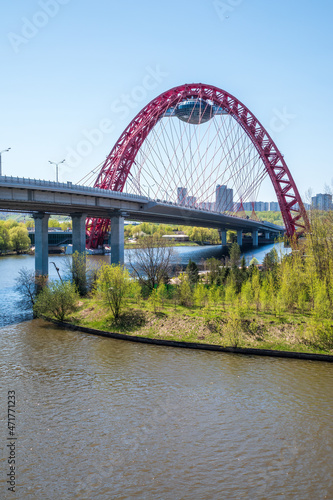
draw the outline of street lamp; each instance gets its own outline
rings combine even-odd
[[[7,152],[12,148],[7,148],[9,149],[2,150],[0,153],[0,176],[2,176],[2,164],[1,157],[2,153]]]
[[[57,184],[59,182],[58,177],[58,166],[66,161],[65,160],[65,159],[57,163],[55,162],[49,161],[50,164],[56,165],[56,180]]]

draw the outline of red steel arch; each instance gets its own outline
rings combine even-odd
[[[138,151],[149,133],[170,107],[176,106],[181,102],[190,98],[202,99],[222,108],[235,119],[248,135],[259,154],[274,187],[285,225],[287,237],[292,237],[309,229],[309,223],[305,209],[295,183],[283,157],[273,140],[265,129],[250,110],[240,101],[229,93],[214,86],[198,83],[200,84],[186,84],[171,89],[161,94],[144,107],[130,123],[124,131],[108,156],[93,186],[116,191],[123,191],[129,173]],[[87,244],[88,248],[96,248],[103,243],[103,237],[108,228],[109,223],[108,219],[89,219],[86,226],[88,239]]]

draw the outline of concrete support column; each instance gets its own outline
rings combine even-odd
[[[86,246],[86,232],[85,230],[86,214],[71,214],[72,220],[72,234],[73,254],[76,250],[80,253],[85,252]]]
[[[252,233],[253,243],[253,247],[258,247],[258,230],[253,230]]]
[[[124,218],[121,214],[117,213],[110,216],[111,226],[110,244],[111,248],[111,264],[119,264],[124,265]]]
[[[237,243],[241,248],[242,244],[242,235],[243,231],[241,230],[237,230]]]
[[[225,230],[221,230],[221,238],[222,246],[226,246],[227,244],[227,231]]]
[[[265,239],[270,239],[270,232],[269,231],[265,231]]]
[[[35,225],[35,270],[36,274],[41,275],[48,275],[48,224],[49,214],[42,212],[37,213],[33,214]]]

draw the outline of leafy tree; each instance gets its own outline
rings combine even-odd
[[[80,253],[76,250],[73,255],[66,260],[65,264],[65,268],[69,278],[71,282],[75,284],[77,290],[80,296],[85,296],[88,292],[90,287],[89,278],[90,278],[86,263],[86,256],[85,252]]]
[[[187,274],[184,273],[179,276],[180,281],[179,294],[179,298],[180,304],[184,306],[189,307],[192,305],[193,301],[193,296],[189,278]]]
[[[188,276],[190,283],[192,286],[196,284],[199,280],[199,272],[197,264],[190,259],[186,268],[186,272]]]
[[[266,254],[263,260],[262,267],[264,271],[271,271],[275,270],[278,262],[278,254],[275,248],[274,247],[271,251]]]
[[[37,316],[44,315],[50,315],[61,321],[63,321],[67,315],[74,311],[79,297],[73,284],[68,281],[66,282],[54,281],[44,288],[39,294],[34,305],[34,311]]]
[[[13,226],[9,231],[9,235],[11,243],[12,249],[18,253],[22,251],[27,250],[31,245],[31,241],[28,235],[28,231],[25,227],[17,226]]]
[[[197,283],[194,290],[193,294],[193,298],[194,302],[197,307],[203,307],[207,304],[208,291],[206,287],[203,283]]]
[[[240,264],[240,259],[241,253],[239,245],[237,243],[233,243],[230,248],[230,263],[231,267],[237,266],[237,268]]]
[[[168,293],[166,285],[164,283],[160,283],[157,289],[156,290],[156,294],[158,303],[163,309],[165,301],[168,297]]]
[[[105,305],[109,307],[115,319],[119,318],[121,310],[125,303],[126,299],[130,293],[131,283],[130,275],[127,269],[119,265],[107,265],[105,264],[99,269],[96,284],[96,292]]]
[[[50,218],[48,222],[48,227],[51,228],[60,228],[61,226],[60,227],[60,222],[58,220]]]
[[[241,291],[241,299],[244,305],[249,309],[250,309],[253,303],[254,296],[251,283],[251,280],[248,280],[243,283]]]
[[[3,221],[0,221],[0,253],[6,252],[7,251],[11,249],[11,244],[9,230]]]
[[[234,282],[231,277],[228,277],[225,288],[224,292],[225,294],[225,302],[231,305],[235,302],[236,298],[236,287]]]

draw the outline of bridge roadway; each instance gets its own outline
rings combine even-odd
[[[258,231],[263,232],[268,239],[271,234],[277,235],[284,232],[284,227],[275,225],[264,221],[255,221],[201,209],[184,207],[168,201],[154,200],[143,196],[77,185],[73,185],[71,182],[63,183],[25,178],[2,176],[0,180],[0,210],[24,212],[31,213],[35,220],[35,261],[36,271],[41,274],[48,274],[48,219],[51,214],[60,214],[72,216],[73,234],[73,251],[83,252],[85,248],[85,221],[87,217],[110,218],[112,230],[110,239],[111,249],[111,263],[124,262],[124,218],[138,221],[182,225],[215,228],[221,232],[222,245],[226,245],[226,230],[237,230],[237,242],[242,245],[242,234],[251,232],[253,237],[253,245],[258,247]]]

